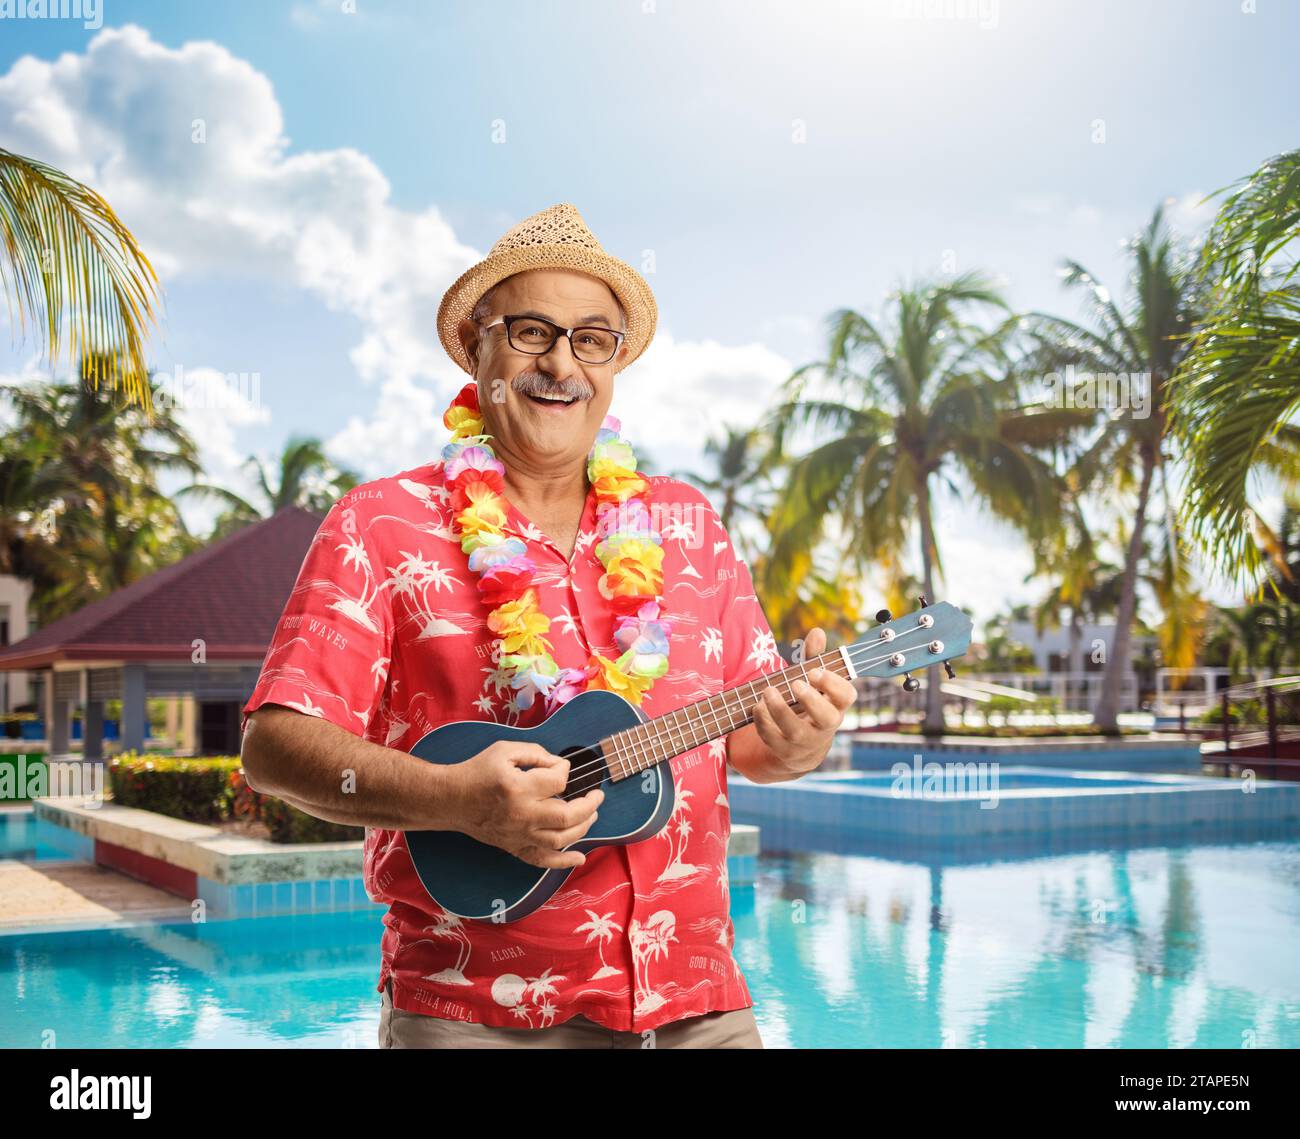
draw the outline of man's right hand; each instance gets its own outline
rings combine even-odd
[[[564,793],[569,773],[569,761],[534,744],[500,740],[464,762],[445,767],[456,829],[479,841],[504,850],[531,865],[546,868],[580,867],[586,860],[584,853],[563,849],[582,838],[594,822],[605,793],[598,787],[568,802],[555,797]]]

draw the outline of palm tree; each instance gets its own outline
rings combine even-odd
[[[1204,651],[1208,663],[1227,665],[1235,675],[1247,676],[1267,667],[1276,674],[1289,673],[1300,667],[1300,503],[1288,499],[1284,504],[1276,530],[1267,529],[1277,539],[1265,551],[1269,590],[1266,596],[1257,596],[1235,609],[1216,608],[1212,614]]]
[[[1064,263],[1065,286],[1083,290],[1091,308],[1093,327],[1085,327],[1060,317],[1032,313],[1028,323],[1039,339],[1039,359],[1063,368],[1068,364],[1091,376],[1123,376],[1135,387],[1146,381],[1146,400],[1131,399],[1102,415],[1099,432],[1077,459],[1069,479],[1078,494],[1105,486],[1133,503],[1133,521],[1128,538],[1114,642],[1103,677],[1102,692],[1093,718],[1103,731],[1116,732],[1124,664],[1128,660],[1146,530],[1157,481],[1165,502],[1163,536],[1168,600],[1181,600],[1186,589],[1185,542],[1178,526],[1167,478],[1167,385],[1184,351],[1185,337],[1195,321],[1198,292],[1190,264],[1168,233],[1159,207],[1145,230],[1130,243],[1133,267],[1131,296],[1123,311],[1095,276],[1074,260]]]
[[[1060,527],[1034,549],[1035,565],[1025,581],[1044,576],[1052,584],[1033,611],[1034,626],[1040,635],[1050,626],[1055,626],[1063,609],[1069,610],[1068,672],[1084,672],[1082,641],[1084,623],[1114,612],[1118,603],[1122,578],[1119,568],[1102,557],[1095,538],[1084,517],[1081,503],[1071,495]],[[1069,687],[1065,696],[1069,705]]]
[[[91,371],[89,379],[93,389],[105,378],[132,403],[150,406],[150,392],[144,349],[146,323],[156,323],[157,276],[132,234],[98,193],[45,163],[0,149],[0,287],[12,313],[16,310],[24,330],[29,319],[41,329],[51,367],[60,359],[66,342],[69,359],[88,359],[109,369],[106,373]]]
[[[704,454],[712,463],[714,474],[707,475],[686,471],[673,473],[676,477],[690,482],[721,503],[718,515],[741,556],[750,562],[759,552],[739,524],[746,519],[761,521],[769,510],[771,494],[771,449],[758,426],[746,428],[725,425],[722,438],[712,437],[706,442]]]
[[[2,390],[17,414],[14,426],[0,440],[0,461],[16,478],[5,486],[0,531],[4,533],[7,557],[34,585],[34,604],[43,623],[172,562],[189,551],[193,543],[170,499],[158,488],[158,474],[178,470],[193,477],[199,470],[196,445],[165,407],[150,408],[152,391],[143,405],[134,394],[142,383],[150,391],[148,375],[131,379],[123,374],[124,365],[86,357],[80,362],[79,382],[65,385],[7,385]]]
[[[49,462],[50,450],[45,440],[9,430],[0,439],[0,573],[34,580],[38,572],[38,546],[42,512],[52,502],[58,499],[65,488],[58,470]]]
[[[296,506],[318,513],[324,513],[343,494],[358,485],[359,476],[350,469],[338,467],[327,458],[319,439],[294,437],[286,443],[276,464],[278,468],[272,475],[265,463],[254,455],[245,461],[245,468],[253,470],[263,504],[259,506],[224,487],[198,483],[183,488],[176,494],[210,497],[222,502],[226,508],[218,519],[212,536],[214,540],[289,506]]]
[[[1270,600],[1262,600],[1231,609],[1216,607],[1212,615],[1204,650],[1207,663],[1227,667],[1233,678],[1253,677],[1263,665],[1270,637],[1265,615],[1272,612],[1276,603]]]
[[[1270,580],[1272,593],[1294,604],[1300,602],[1300,494],[1285,497],[1276,529],[1267,528],[1271,539],[1266,549],[1267,559],[1266,573]]]
[[[964,475],[966,495],[1027,534],[1039,536],[1057,524],[1060,480],[1036,451],[1077,416],[1068,409],[1024,406],[1019,395],[1023,383],[1007,351],[1016,322],[1003,318],[991,332],[971,322],[972,314],[1006,314],[1006,303],[985,278],[968,273],[950,280],[914,283],[893,293],[883,321],[846,308],[832,314],[827,359],[801,367],[786,383],[785,401],[770,414],[773,447],[783,455],[792,431],[811,427],[817,437],[811,450],[790,460],[789,476],[771,518],[772,551],[764,564],[764,583],[771,596],[788,596],[833,519],[836,545],[846,563],[862,568],[874,561],[897,567],[916,525],[925,597],[935,601],[934,576],[943,572],[934,525],[933,497],[936,481],[961,494],[954,475]],[[944,719],[937,670],[931,667],[926,699],[925,732],[942,732]],[[811,392],[812,380],[821,379],[824,391]]]
[[[1199,269],[1216,301],[1170,385],[1171,428],[1182,443],[1189,468],[1188,489],[1182,514],[1192,536],[1229,578],[1258,579],[1267,564],[1268,551],[1277,539],[1249,500],[1250,473],[1267,471],[1292,488],[1300,486],[1300,425],[1294,420],[1300,407],[1300,261],[1295,252],[1300,230],[1300,149],[1272,158],[1228,192],[1203,247]]]

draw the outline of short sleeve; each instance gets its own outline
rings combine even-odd
[[[357,735],[366,735],[373,725],[385,685],[391,651],[392,617],[382,564],[376,558],[368,520],[344,498],[329,511],[313,539],[274,632],[255,689],[243,709],[244,719],[263,704],[276,704],[328,720]]]

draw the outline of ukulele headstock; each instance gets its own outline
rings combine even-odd
[[[969,616],[950,603],[927,604],[921,597],[921,608],[902,617],[893,618],[886,609],[875,614],[881,624],[844,649],[855,677],[887,678],[943,662],[950,678],[953,674],[948,661],[965,653],[970,646],[973,625]],[[903,686],[913,692],[920,683],[909,675]]]

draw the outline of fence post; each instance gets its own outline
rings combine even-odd
[[[1185,734],[1186,730],[1185,701],[1180,699],[1179,704],[1179,730],[1180,734]]]
[[[1275,696],[1273,687],[1266,687],[1265,692],[1265,699],[1267,715],[1267,726],[1270,757],[1274,760],[1280,758],[1279,752]]]

